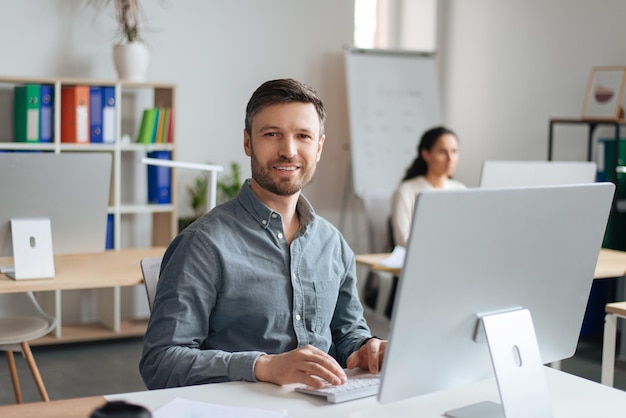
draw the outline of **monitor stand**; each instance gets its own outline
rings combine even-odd
[[[486,338],[499,391],[501,404],[488,401],[467,406],[446,412],[444,416],[451,418],[549,418],[553,416],[549,399],[545,376],[530,312],[526,309],[519,309],[507,312],[480,316],[477,333],[475,337],[476,342],[483,336]]]
[[[51,231],[51,223],[49,218],[14,218],[10,219],[11,227],[14,266],[5,266],[0,268],[0,272],[5,273],[10,277],[16,280],[29,279],[33,279],[54,278],[55,273]]]

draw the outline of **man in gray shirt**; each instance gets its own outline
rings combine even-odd
[[[291,79],[264,82],[253,94],[246,108],[244,148],[251,161],[252,178],[246,181],[237,197],[213,209],[177,236],[166,251],[143,348],[140,371],[146,385],[151,389],[236,380],[265,381],[280,384],[301,383],[322,388],[323,380],[333,384],[346,383],[345,367],[366,369],[373,373],[379,373],[386,343],[372,336],[364,318],[356,287],[356,270],[354,254],[336,228],[317,215],[301,192],[313,176],[324,145],[325,110],[321,101],[310,87]]]

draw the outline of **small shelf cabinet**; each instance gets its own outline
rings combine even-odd
[[[108,213],[113,222],[113,233],[111,249],[116,250],[167,246],[178,232],[178,225],[176,209],[177,195],[175,185],[176,170],[170,171],[170,202],[165,204],[153,204],[148,202],[147,183],[147,166],[140,161],[152,151],[169,151],[174,161],[176,153],[176,84],[163,82],[129,82],[94,79],[0,76],[0,152],[22,151],[87,153],[100,152],[111,153],[113,162],[111,177]],[[63,141],[61,127],[62,87],[79,85],[113,87],[115,98],[115,140],[110,143],[68,143]],[[52,85],[54,90],[53,111],[53,130],[51,142],[15,142],[13,132],[13,103],[14,87],[26,84]],[[101,338],[109,338],[119,336],[142,335],[145,329],[145,316],[124,318],[120,314],[125,308],[121,302],[127,289],[119,286],[111,286],[110,288],[93,290],[97,295],[96,299],[99,306],[93,308],[95,313],[86,316],[97,316],[105,326]],[[171,142],[145,144],[136,142],[145,108],[171,108]],[[81,319],[70,319],[64,333],[69,341],[78,341],[97,338],[99,334],[83,334]],[[61,308],[61,291],[38,295],[46,307],[58,316],[65,310]],[[112,330],[106,324],[106,316],[121,317],[123,328],[118,325]],[[60,328],[55,334],[43,338],[41,343],[57,341],[60,334]],[[65,301],[75,295],[63,296],[63,304],[70,303]],[[67,328],[74,322],[73,328]]]

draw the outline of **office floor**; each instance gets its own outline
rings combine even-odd
[[[40,347],[33,347],[33,352],[51,400],[146,390],[137,370],[141,351],[141,338],[126,339],[87,343]],[[585,339],[580,342],[575,357],[563,361],[562,370],[595,381],[600,381],[601,343],[598,339]],[[25,402],[37,402],[40,398],[26,364],[21,356],[16,356],[21,385]],[[14,404],[14,397],[6,361],[0,359],[0,404]],[[626,391],[626,364],[618,362],[615,375],[615,387]],[[387,335],[386,322],[370,318],[370,324],[374,334],[383,337]]]

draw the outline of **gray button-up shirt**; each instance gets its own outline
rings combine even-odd
[[[356,271],[354,254],[336,228],[316,214],[304,196],[300,197],[297,206],[301,226],[291,244],[287,243],[283,229],[281,215],[261,203],[251,190],[248,179],[238,197],[215,208],[179,234],[170,245],[165,254],[153,308],[144,341],[140,370],[146,385],[150,389],[235,380],[255,381],[254,364],[259,355],[282,353],[310,343],[331,355],[344,367],[347,357],[371,337],[356,290]]]

